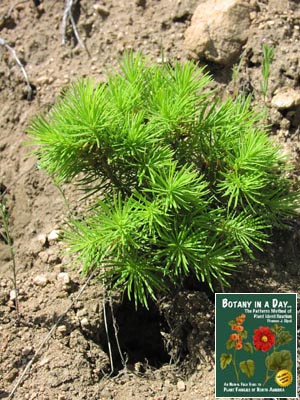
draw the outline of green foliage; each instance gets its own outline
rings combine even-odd
[[[241,264],[245,254],[253,256],[253,248],[261,249],[268,240],[268,230],[275,225],[283,225],[283,221],[294,214],[299,204],[298,194],[290,192],[291,182],[286,178],[287,164],[279,149],[270,141],[264,128],[260,126],[261,117],[250,110],[251,99],[241,97],[221,103],[208,88],[210,77],[192,63],[169,65],[149,65],[142,55],[128,53],[121,62],[121,72],[112,74],[106,84],[97,84],[88,79],[73,84],[62,96],[46,117],[38,116],[32,121],[29,131],[38,147],[37,154],[40,166],[60,182],[78,179],[81,186],[94,201],[93,208],[80,218],[70,220],[65,231],[65,239],[71,252],[77,254],[77,261],[86,273],[93,267],[101,267],[101,276],[110,288],[123,290],[136,304],[141,303],[147,307],[147,297],[156,298],[156,294],[178,284],[191,275],[213,287],[216,280],[227,285],[232,269]],[[105,263],[101,262],[103,254],[109,254]]]
[[[292,339],[292,336],[289,331],[282,330],[282,331],[278,333],[276,340],[276,344],[279,348],[279,346],[288,344]]]
[[[222,355],[220,357],[220,366],[222,370],[226,368],[232,361],[232,355],[230,354],[222,353]]]
[[[248,342],[244,344],[243,348],[246,352],[253,353],[254,351],[254,349],[252,343]]]
[[[249,359],[248,360],[242,361],[239,365],[242,372],[249,378],[254,376],[255,370],[255,364],[253,360]]]
[[[268,44],[263,44],[262,49],[263,56],[262,65],[262,72],[263,80],[261,84],[261,91],[265,102],[266,98],[268,90],[269,80],[270,66],[273,61],[275,54],[275,49],[271,46],[266,45]]]
[[[269,370],[276,371],[283,369],[291,370],[293,366],[293,360],[292,362],[291,352],[287,350],[282,350],[278,352],[276,351],[267,356],[265,362],[266,366]]]

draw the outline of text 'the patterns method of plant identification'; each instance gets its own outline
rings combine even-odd
[[[58,100],[47,116],[36,116],[27,131],[32,135],[40,167],[44,169],[59,183],[76,179],[94,202],[84,215],[69,220],[63,237],[85,273],[98,266],[101,270],[101,276],[109,289],[121,289],[136,305],[140,303],[147,307],[149,298],[156,299],[157,295],[183,282],[188,275],[206,283],[213,289],[215,281],[225,285],[234,268],[240,265],[245,255],[252,257],[254,248],[262,249],[272,225],[283,226],[296,212],[299,202],[299,194],[291,191],[291,183],[287,177],[287,163],[279,148],[270,141],[265,128],[261,126],[261,116],[250,110],[251,99],[240,96],[220,102],[208,88],[211,78],[191,62],[170,64],[152,65],[140,54],[126,53],[120,65],[122,71],[110,75],[105,83],[97,84],[88,79],[73,84]],[[104,253],[107,259],[103,264]]]

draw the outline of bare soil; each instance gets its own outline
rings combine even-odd
[[[6,191],[7,208],[16,257],[20,318],[18,322],[13,290],[11,254],[4,237],[0,237],[0,398],[8,398],[28,362],[32,359],[54,324],[78,294],[86,279],[68,265],[70,261],[64,253],[64,245],[49,234],[63,224],[67,211],[63,196],[48,176],[38,169],[37,161],[26,144],[26,127],[33,116],[50,108],[61,91],[72,81],[82,76],[102,80],[117,66],[118,59],[125,49],[141,50],[154,62],[161,62],[162,48],[166,59],[184,61],[187,57],[184,47],[184,34],[199,0],[80,0],[74,6],[74,16],[78,32],[86,47],[79,46],[68,22],[64,46],[61,31],[65,2],[48,0],[15,2],[2,0],[0,7],[0,35],[17,53],[27,72],[34,94],[31,100],[27,99],[26,85],[21,70],[7,48],[0,46],[0,191]],[[148,310],[137,311],[117,294],[109,302],[100,282],[94,280],[85,289],[80,299],[62,320],[52,336],[41,349],[14,395],[15,399],[45,400],[104,399],[127,400],[131,399],[190,400],[214,398],[214,297],[205,286],[197,286],[193,281],[169,298],[162,298]],[[233,80],[232,67],[207,66],[216,81],[215,86],[222,97],[235,96],[239,90],[253,93],[253,104],[260,108],[264,105],[260,88],[261,76],[262,42],[274,46],[277,52],[272,64],[267,102],[270,133],[290,157],[293,167],[291,174],[297,188],[299,165],[299,132],[300,112],[298,107],[280,111],[270,106],[270,101],[276,89],[286,86],[300,90],[300,2],[284,0],[252,1],[251,24],[237,79]],[[298,220],[285,232],[273,232],[271,245],[231,279],[233,292],[299,292],[299,269],[300,241]],[[72,185],[65,185],[65,190],[74,212],[80,211],[79,197]],[[120,356],[115,338],[114,321],[118,327],[118,338],[125,365]],[[108,323],[109,344],[105,330],[104,320]],[[109,351],[110,343],[114,367],[113,374]]]

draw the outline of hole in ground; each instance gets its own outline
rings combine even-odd
[[[125,298],[115,311],[114,309],[114,314],[118,328],[118,339],[122,353],[128,364],[134,364],[138,362],[146,363],[150,366],[157,368],[170,361],[170,357],[165,348],[163,338],[161,334],[161,330],[166,331],[166,321],[162,318],[157,307],[153,302],[149,302],[149,310],[139,306],[137,310],[132,302]],[[113,358],[116,369],[122,369],[123,367],[115,338],[110,307],[108,304],[106,309],[109,335],[111,344]],[[105,332],[102,332],[102,337],[103,349],[108,353],[107,341]]]

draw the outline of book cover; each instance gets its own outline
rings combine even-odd
[[[268,398],[297,398],[297,295],[293,293],[216,293],[215,298],[215,393],[216,397]]]

